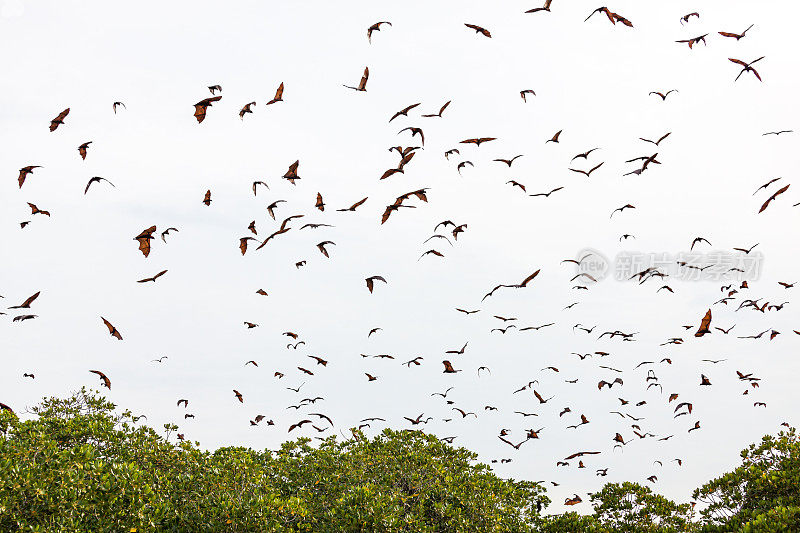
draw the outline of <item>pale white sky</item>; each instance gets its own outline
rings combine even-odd
[[[734,311],[743,297],[779,303],[793,298],[777,281],[798,282],[796,234],[800,185],[790,189],[759,216],[758,207],[798,169],[797,134],[763,137],[765,131],[798,128],[796,39],[792,26],[800,8],[792,3],[728,1],[662,2],[622,0],[608,7],[632,21],[635,27],[612,26],[602,13],[583,23],[596,4],[555,0],[552,13],[523,14],[535,2],[269,2],[137,4],[6,0],[0,9],[0,67],[4,73],[0,226],[5,227],[0,282],[5,308],[41,291],[30,312],[39,318],[12,324],[13,310],[0,321],[1,400],[21,411],[46,395],[63,395],[84,385],[100,386],[90,369],[103,370],[113,382],[110,398],[159,427],[168,421],[209,449],[228,444],[275,449],[287,436],[287,427],[312,412],[326,412],[343,432],[367,416],[385,417],[392,428],[410,427],[402,417],[434,416],[425,429],[478,452],[483,460],[514,458],[496,469],[499,475],[561,483],[549,491],[558,512],[565,497],[599,489],[605,482],[659,477],[654,489],[685,502],[694,487],[739,463],[739,449],[778,427],[798,410],[798,313],[791,302],[781,312]],[[703,253],[760,244],[762,274],[728,306],[711,304],[723,295],[718,282],[668,280],[672,295],[655,278],[641,285],[607,278],[584,291],[571,289],[575,268],[559,262],[591,248],[611,259],[621,252],[681,254],[698,235],[710,240]],[[304,214],[288,233],[242,257],[237,246],[252,219],[264,238],[291,214]],[[388,147],[416,145],[405,126],[422,127],[426,142],[402,174],[377,180],[400,159]],[[132,238],[150,225],[180,228],[145,259]],[[401,193],[428,187],[429,204],[414,200],[380,226],[380,214]],[[469,225],[452,247],[441,240],[422,244],[445,219]],[[697,324],[710,306],[714,325],[736,329],[696,339],[680,325]],[[557,324],[537,332],[489,332],[502,324],[493,315],[518,317],[521,325]],[[224,89],[201,125],[191,114],[213,83]],[[602,450],[581,469],[555,466],[556,461],[578,450]],[[624,160],[657,152],[659,162],[640,176],[621,176],[635,167]],[[518,283],[537,268],[542,272],[525,290],[502,289],[482,303],[481,297],[498,283]],[[733,83],[739,68],[726,58],[759,58],[760,84],[749,72]],[[641,431],[674,438],[639,440],[615,409],[640,417]],[[567,170],[574,154],[596,147],[588,162],[576,160],[573,169],[605,164],[588,177]],[[736,369],[762,377],[760,388],[743,397]],[[542,426],[545,431],[517,451],[497,440],[502,427],[515,443]],[[672,391],[694,404],[693,414],[673,419]],[[621,368],[624,386],[598,391],[597,381],[618,376],[597,366]],[[454,405],[479,414],[465,419],[432,393],[450,387]],[[597,338],[601,331],[637,331],[636,343]],[[549,198],[533,198],[505,183],[513,178],[533,193],[564,187]],[[531,379],[550,402],[540,406],[530,391],[511,393]],[[737,339],[769,328],[782,332],[774,341]],[[298,158],[300,179],[295,187],[280,178]],[[378,20],[392,21],[368,44],[365,29]],[[16,185],[19,167],[41,164],[21,188]],[[341,87],[357,84],[366,65],[371,71],[366,93]],[[286,406],[319,395],[326,399],[299,412]],[[756,24],[742,41],[721,38],[717,31],[741,31]],[[664,392],[646,388],[647,368],[654,368]],[[372,274],[388,279],[370,295],[363,280]],[[72,111],[53,134],[48,122],[67,106]],[[457,141],[482,135],[498,138],[477,148]],[[284,331],[295,331],[306,344],[289,351]],[[706,33],[708,45],[687,46],[673,42]],[[570,352],[610,351],[609,357],[580,360]],[[261,412],[277,425],[250,427],[248,420]],[[121,331],[123,342],[108,336],[101,314]],[[282,81],[285,102],[264,107]],[[117,188],[101,182],[82,194],[90,176],[107,177]],[[394,112],[418,101],[423,105],[387,124]],[[658,148],[639,140],[672,131]],[[490,40],[462,26],[478,24],[493,32]],[[524,154],[510,169],[492,159]],[[753,197],[756,187],[779,175],[784,179]],[[337,213],[365,196],[370,199],[354,213]],[[238,119],[239,108],[255,99],[254,114]],[[442,118],[421,118],[452,99]],[[615,432],[635,441],[613,451]],[[270,184],[254,198],[249,185],[256,179]],[[633,369],[637,363],[665,358],[673,363]],[[334,241],[327,259],[314,246],[324,240]],[[266,213],[266,205],[281,198],[275,222]],[[164,269],[169,271],[154,284],[135,283]],[[31,217],[26,201],[53,213]],[[464,372],[442,375],[443,358]],[[679,89],[663,102],[647,92]],[[335,228],[298,229],[305,222],[334,224]],[[419,368],[400,365],[419,354],[425,358]],[[313,208],[318,191],[327,204],[324,214]],[[658,346],[672,336],[687,339],[683,345]],[[681,26],[679,18],[693,10],[702,15]],[[598,327],[591,335],[572,328],[576,323]],[[396,359],[362,359],[361,354],[392,354]],[[329,359],[328,367],[316,366],[307,354]],[[416,260],[431,247],[446,255]],[[537,91],[525,104],[518,94],[523,88]],[[583,412],[591,424],[570,430]],[[289,436],[318,435],[309,425]],[[85,162],[76,148],[92,140]],[[469,341],[464,355],[443,355]],[[200,203],[207,188],[213,192],[210,208]],[[462,154],[446,160],[442,153],[456,146]],[[179,397],[190,399],[188,410],[174,406]],[[608,216],[627,202],[637,208]],[[544,142],[563,129],[559,144]],[[455,307],[482,311],[465,317]],[[305,382],[300,395],[285,389]],[[714,385],[699,387],[702,372]],[[710,366],[700,359],[729,359]],[[128,105],[114,115],[112,102]],[[702,430],[686,433],[700,419]],[[515,410],[538,413],[524,419]]]

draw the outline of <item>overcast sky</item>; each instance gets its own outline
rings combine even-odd
[[[762,137],[768,131],[798,128],[796,39],[793,28],[800,6],[792,3],[618,1],[609,7],[635,26],[612,25],[592,2],[554,0],[551,13],[524,14],[535,2],[174,2],[121,3],[2,0],[0,69],[4,72],[0,222],[3,232],[0,290],[6,308],[41,290],[30,310],[9,310],[0,322],[1,400],[21,412],[44,397],[100,385],[91,369],[103,370],[113,382],[109,398],[158,427],[170,421],[209,450],[226,444],[275,449],[286,439],[288,426],[316,411],[328,414],[343,434],[365,417],[384,417],[365,431],[411,427],[402,417],[432,416],[423,429],[478,452],[482,460],[513,458],[495,470],[503,476],[561,483],[550,491],[557,513],[564,497],[596,490],[606,482],[659,477],[654,489],[683,502],[703,482],[738,464],[738,451],[796,414],[800,318],[793,303],[765,313],[737,308],[746,297],[779,305],[795,295],[777,283],[800,281],[797,262],[798,184],[757,215],[762,202],[793,179],[800,160],[796,133]],[[682,279],[676,263],[700,235],[693,252],[738,258],[732,248],[757,246],[758,270],[728,305],[719,304],[721,281]],[[612,266],[618,254],[669,257],[668,279],[577,281],[570,259],[592,249]],[[237,245],[253,219],[262,240],[294,214],[290,231],[242,257]],[[426,143],[401,174],[378,180],[400,160],[389,146],[421,146],[406,127],[422,127]],[[150,225],[179,228],[143,257],[133,238]],[[382,226],[380,215],[399,195],[425,186],[429,203],[411,199]],[[444,219],[468,226],[450,245],[443,238],[424,242]],[[223,89],[201,125],[193,118],[193,107],[217,83]],[[585,460],[586,468],[556,467],[556,461],[581,449],[604,452]],[[545,429],[517,451],[497,439],[502,427],[516,444],[528,429]],[[637,177],[627,160],[656,153],[658,162]],[[499,284],[516,284],[539,268],[541,273],[525,288],[486,293]],[[727,59],[750,60],[763,56],[756,66],[763,83]],[[693,334],[709,307],[713,334],[697,339]],[[632,343],[598,336],[613,330],[637,332]],[[555,323],[538,331],[489,331],[515,322],[519,327]],[[533,379],[548,403],[540,405],[530,390],[512,393]],[[736,369],[762,378],[756,390],[737,380]],[[357,84],[366,65],[371,70],[366,93],[343,88]],[[48,131],[49,121],[68,106],[72,111],[55,132]],[[297,185],[280,178],[295,160],[300,160]],[[693,414],[672,418],[679,401],[693,402]],[[41,164],[19,189],[18,168]],[[376,21],[390,22],[368,43],[365,30]],[[769,329],[780,331],[776,339],[737,339]],[[744,40],[724,39],[717,31],[741,32],[754,23]],[[297,332],[306,344],[290,350],[285,331]],[[387,278],[369,294],[364,279],[373,274]],[[125,340],[110,337],[99,316],[116,325]],[[316,395],[326,399],[297,410],[286,407]],[[497,137],[479,147],[458,143],[470,137]],[[597,382],[617,377],[625,384],[598,391]],[[393,113],[418,101],[422,105],[388,124]],[[708,33],[706,46],[674,42]],[[463,26],[473,23],[491,30],[490,40]],[[309,424],[287,436],[320,436]],[[452,406],[431,394],[451,387]],[[265,107],[283,81],[284,101]],[[117,187],[100,182],[83,192],[91,176],[103,176]],[[637,439],[630,424],[661,437]],[[334,211],[369,197],[355,213]],[[240,120],[237,111],[253,100],[253,113]],[[135,282],[167,268],[155,284]],[[443,375],[443,358],[463,372]],[[250,427],[256,413],[276,422]],[[633,441],[614,450],[615,432]],[[333,240],[326,259],[314,245]],[[423,118],[449,101],[442,118]],[[27,201],[52,214],[31,216]],[[682,25],[679,17],[698,9],[701,15]],[[257,179],[269,184],[254,196],[250,185]],[[510,167],[492,160],[522,154]],[[281,199],[274,222],[265,207]],[[12,323],[13,316],[36,313],[37,319]],[[611,353],[580,360],[575,354],[597,351]],[[589,178],[568,168],[589,169],[602,162]],[[657,139],[671,131],[658,148],[638,138]],[[757,187],[778,176],[783,179],[754,195]],[[649,92],[676,89],[665,101]],[[84,162],[76,148],[92,140]],[[650,369],[662,387],[647,388]],[[610,411],[622,411],[643,420],[622,419]],[[336,226],[301,230],[306,222]],[[550,198],[527,195],[559,188]],[[571,430],[583,413],[591,423]],[[586,161],[573,155],[597,147]],[[443,354],[469,343],[463,355]],[[359,355],[390,354],[394,359],[364,358]],[[629,203],[636,207],[610,216],[613,210]],[[313,208],[319,191],[326,211]],[[444,254],[417,259],[429,248]],[[452,407],[477,413],[464,419]],[[419,355],[421,366],[401,365]],[[559,143],[544,143],[562,129]],[[319,367],[308,354],[330,361]],[[492,315],[519,318],[504,324]],[[714,384],[700,387],[701,372]],[[674,336],[686,342],[660,346]],[[714,366],[701,359],[728,359]],[[481,312],[466,316],[455,307]],[[210,188],[212,204],[201,203]],[[693,259],[702,267],[710,255]]]

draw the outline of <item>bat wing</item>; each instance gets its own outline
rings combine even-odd
[[[696,337],[701,337],[707,333],[710,333],[710,329],[709,329],[712,318],[711,310],[709,309],[701,321],[700,326],[698,330],[695,334]]]
[[[122,340],[122,337],[118,330],[107,320],[105,318],[101,317],[102,320],[108,329],[111,335],[119,340]]]
[[[522,281],[521,286],[524,287],[539,274],[540,270],[540,269],[530,275]]]
[[[358,86],[358,90],[362,91],[366,91],[366,86],[369,76],[369,71],[368,67],[365,67],[365,69],[359,84]]]

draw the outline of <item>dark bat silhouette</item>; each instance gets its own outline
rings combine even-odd
[[[535,8],[525,11],[525,13],[533,13],[537,12],[542,11],[550,12],[550,7],[552,3],[553,0],[545,0],[544,3],[543,7]]]
[[[477,33],[481,34],[487,38],[491,38],[491,33],[486,29],[480,26],[479,26],[473,24],[465,23],[464,25],[469,28],[473,30]]]
[[[164,275],[168,270],[163,270],[151,277],[145,278],[137,281],[137,283],[154,282],[160,277]]]
[[[406,107],[395,113],[394,114],[389,120],[389,122],[391,122],[396,118],[400,116],[408,116],[408,112],[413,109],[419,106],[420,104],[421,103],[416,103]]]
[[[338,209],[336,210],[340,212],[350,211],[354,211],[368,199],[368,197],[366,197],[352,205],[348,208]]]
[[[157,230],[155,225],[142,231],[138,236],[133,238],[139,242],[139,249],[145,257],[148,257],[150,252],[151,247],[150,242],[153,238],[153,233]]]
[[[270,105],[274,103],[283,101],[282,97],[284,92],[284,84],[282,81],[281,83],[277,89],[275,94],[273,98],[269,101],[265,105]]]
[[[41,291],[37,291],[36,293],[26,299],[22,304],[14,306],[9,307],[8,309],[26,309],[30,308],[31,304],[39,297]]]
[[[244,105],[239,112],[240,119],[244,120],[243,119],[244,115],[248,113],[253,113],[253,112],[251,108],[256,105],[256,101],[254,101]]]
[[[95,176],[90,179],[85,187],[84,195],[85,194],[86,194],[93,183],[98,183],[96,182],[104,181],[109,184],[113,187],[115,187],[115,185],[111,182],[105,178],[97,176]]]
[[[704,34],[699,36],[688,39],[681,40],[677,40],[676,43],[683,43],[687,44],[690,49],[692,49],[694,45],[701,41],[705,45],[707,45],[705,38],[709,34]]]
[[[774,200],[780,195],[784,193],[790,187],[790,183],[786,185],[774,193],[765,201],[761,207],[758,212],[759,213],[763,212],[770,204]]]
[[[86,157],[89,145],[92,144],[92,141],[87,141],[89,142],[85,142],[78,147],[79,154],[84,161]]]
[[[284,174],[283,178],[287,180],[294,185],[296,185],[295,180],[301,179],[297,173],[299,166],[299,159],[289,166],[289,168],[285,174]]]
[[[43,168],[38,165],[30,165],[25,167],[24,167],[19,170],[19,175],[18,180],[19,188],[21,188],[25,181],[28,175],[33,173],[33,170],[37,168]]]
[[[475,144],[478,148],[482,143],[491,141],[496,140],[496,138],[490,137],[481,137],[479,138],[472,138],[460,141],[460,143],[465,144]]]
[[[107,320],[101,316],[101,319],[105,325],[108,329],[111,336],[116,338],[119,340],[123,340],[123,338],[115,326],[114,326]]]
[[[111,390],[111,382],[109,378],[103,372],[96,370],[90,370],[90,372],[95,374],[99,376],[99,377],[102,381],[103,386],[104,386],[110,390]]]
[[[450,105],[451,101],[447,101],[444,105],[442,105],[438,113],[434,114],[424,114],[420,116],[428,118],[434,117],[438,117],[441,118],[443,113],[446,108]]]
[[[379,21],[372,25],[367,29],[367,33],[368,41],[371,45],[371,41],[372,33],[375,31],[380,31],[381,27],[381,25],[386,24],[390,26],[392,26],[391,22],[385,21]]]
[[[366,91],[366,86],[369,76],[369,71],[368,67],[365,67],[364,72],[360,81],[357,87],[350,86],[344,85],[346,87],[358,91]]]
[[[546,141],[546,144],[550,142],[559,143],[559,138],[563,130],[559,130],[559,131],[555,133],[552,137]]]
[[[197,120],[198,123],[202,123],[206,116],[207,108],[212,106],[213,102],[221,100],[222,96],[216,96],[204,99],[194,104],[195,109],[194,116]]]
[[[64,120],[69,113],[71,108],[67,108],[60,113],[52,120],[50,122],[49,130],[52,132],[56,130],[60,125],[64,123]]]
[[[381,276],[376,275],[366,278],[365,277],[366,284],[368,289],[370,293],[372,293],[374,288],[374,282],[377,281],[381,281],[385,283],[387,283],[386,279]]]
[[[736,82],[742,74],[748,71],[752,72],[756,77],[759,81],[763,81],[760,75],[752,66],[755,63],[765,58],[762,56],[748,63],[742,60],[734,58],[729,58],[729,62],[730,61],[739,65],[742,66],[742,69],[735,79]]]
[[[647,95],[656,95],[660,97],[661,97],[662,101],[666,100],[667,96],[673,92],[680,92],[677,90],[675,88],[664,93],[657,91],[652,91]]]
[[[170,231],[174,231],[178,232],[179,231],[177,228],[171,227],[169,229],[168,227],[165,231],[161,232],[161,235],[162,241],[166,243],[166,239],[165,238],[169,233]]]
[[[751,25],[740,34],[738,34],[730,32],[717,32],[724,37],[733,38],[735,38],[737,41],[745,37],[746,33],[755,25]]]

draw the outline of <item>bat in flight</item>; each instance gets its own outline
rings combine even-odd
[[[452,365],[450,361],[446,360],[441,361],[443,362],[444,368],[443,373],[456,373],[462,371],[460,370],[455,370]]]
[[[207,108],[212,106],[213,102],[221,100],[222,96],[216,96],[204,99],[194,104],[195,109],[194,116],[197,120],[198,123],[202,123],[206,116]]]
[[[137,281],[137,283],[155,282],[158,278],[164,275],[168,270],[163,270],[151,277],[145,278]]]
[[[381,30],[381,25],[386,24],[392,26],[391,22],[387,21],[380,21],[373,24],[367,29],[367,33],[368,41],[371,45],[371,39],[373,32]]]
[[[111,185],[111,186],[116,188],[114,184],[105,178],[97,176],[95,176],[90,179],[87,183],[84,194],[86,194],[93,183],[97,183],[101,181],[104,181]]]
[[[111,382],[109,378],[102,371],[94,370],[90,370],[90,372],[95,374],[99,376],[99,377],[102,381],[103,385],[104,386],[110,390],[111,390]]]
[[[479,138],[472,138],[460,141],[461,144],[475,144],[477,148],[483,143],[491,141],[496,140],[496,138],[490,137],[481,137]]]
[[[653,141],[645,138],[639,138],[640,140],[653,144],[657,146],[665,139],[672,134],[669,132],[660,137],[657,141]]]
[[[490,31],[480,26],[475,25],[473,24],[465,23],[464,25],[469,28],[473,30],[478,34],[482,34],[484,36],[488,38],[492,38]]]
[[[600,12],[606,14],[606,15],[610,22],[615,26],[617,22],[621,22],[624,26],[633,27],[633,24],[627,19],[618,14],[610,11],[607,7],[603,6],[594,10],[585,20],[585,22],[589,20],[594,14]]]
[[[64,120],[69,113],[71,108],[67,108],[60,113],[52,120],[50,122],[49,130],[52,132],[56,130],[60,125],[64,123]]]
[[[733,38],[735,38],[737,41],[745,37],[746,33],[755,25],[751,25],[740,34],[729,32],[717,32],[724,37]]]
[[[699,328],[695,334],[695,337],[701,337],[708,333],[711,333],[710,326],[712,318],[712,314],[710,308],[702,319],[701,323]]]
[[[352,205],[348,208],[338,209],[336,210],[340,212],[351,211],[353,212],[369,198],[367,197],[365,197]]]
[[[31,304],[40,296],[40,290],[34,294],[26,299],[22,304],[16,306],[12,306],[7,309],[26,309],[30,308]]]
[[[610,218],[617,212],[622,212],[626,209],[636,209],[634,208],[636,207],[631,204],[627,204],[623,206],[614,210],[612,213]]]
[[[119,340],[123,340],[123,338],[115,326],[114,326],[107,320],[103,317],[101,315],[101,318],[103,322],[108,329],[109,330],[109,334]]]
[[[257,105],[255,101],[245,104],[239,112],[240,119],[243,120],[244,115],[248,113],[253,113],[252,109],[252,106]]]
[[[365,67],[364,72],[360,81],[357,87],[350,86],[346,85],[342,85],[345,87],[358,91],[366,91],[366,86],[369,76],[369,71],[368,67]]]
[[[424,133],[422,129],[417,127],[406,127],[399,131],[398,134],[403,132],[406,131],[410,131],[412,136],[412,138],[418,134],[421,138],[421,142],[424,147],[425,142],[424,137]]]
[[[548,139],[545,144],[549,143],[550,142],[559,143],[559,138],[563,130],[560,130],[554,134],[552,138]]]
[[[552,3],[553,0],[545,0],[543,7],[533,8],[529,10],[525,11],[525,13],[533,13],[537,12],[542,11],[550,12],[550,7]]]
[[[40,214],[45,215],[49,217],[51,216],[50,212],[46,210],[42,210],[38,208],[35,204],[28,202],[29,207],[31,208],[32,214],[33,215]]]
[[[382,276],[376,275],[375,276],[371,276],[365,279],[367,287],[370,293],[372,293],[374,288],[374,282],[377,281],[381,281],[385,283],[387,283],[387,281]]]
[[[588,171],[581,170],[570,168],[568,169],[571,171],[584,174],[588,177],[590,177],[591,173],[600,168],[604,163],[605,162],[601,162],[601,163],[597,165]]]
[[[282,178],[286,179],[294,185],[296,185],[295,180],[301,179],[297,173],[299,166],[299,160],[297,160],[293,163],[292,163],[287,171]]]
[[[87,141],[89,142],[85,142],[78,147],[79,155],[81,156],[82,160],[85,160],[87,155],[87,151],[90,144],[92,144],[92,141]]]
[[[691,50],[694,45],[701,41],[705,45],[707,45],[705,38],[709,35],[708,34],[704,34],[699,36],[688,39],[681,40],[677,40],[676,43],[684,43],[688,45]]]
[[[742,60],[734,58],[729,58],[729,62],[730,61],[739,65],[742,66],[742,69],[735,79],[736,82],[742,74],[748,71],[752,72],[756,77],[759,81],[763,81],[761,77],[757,71],[752,67],[753,64],[765,58],[762,56],[748,63]]]
[[[33,170],[37,168],[43,168],[38,165],[30,165],[24,167],[19,170],[19,175],[18,180],[19,188],[21,188],[25,181],[28,175],[33,173]]]
[[[396,118],[400,116],[408,116],[408,112],[422,104],[420,103],[416,103],[406,107],[395,113],[394,114],[389,120],[389,122],[391,122]]]
[[[179,231],[177,228],[171,227],[169,229],[168,227],[165,231],[161,232],[161,235],[162,241],[166,243],[166,237],[169,233],[170,231],[174,231],[178,232]]]
[[[150,242],[153,238],[153,234],[156,230],[156,226],[154,225],[142,231],[138,236],[133,238],[139,242],[139,249],[145,257],[148,257],[150,252],[151,247]]]
[[[763,212],[770,204],[774,200],[780,195],[784,193],[791,186],[788,184],[783,187],[770,196],[763,204],[757,213]]]
[[[322,242],[321,242],[316,245],[320,252],[327,258],[329,258],[329,253],[325,247],[327,245],[335,245],[336,243],[332,241],[327,240]]]
[[[428,118],[437,117],[441,118],[443,113],[448,106],[450,105],[451,101],[447,101],[444,105],[442,105],[438,113],[434,114],[426,114],[420,115],[423,117]]]
[[[529,196],[534,197],[541,196],[548,197],[555,192],[556,192],[563,189],[565,187],[557,187],[546,193],[541,193],[529,194]]]
[[[510,168],[515,160],[523,156],[523,154],[519,154],[509,159],[503,159],[501,158],[493,159],[494,162],[499,162],[504,163]]]
[[[273,98],[269,101],[268,101],[266,105],[270,105],[274,103],[283,101],[282,97],[284,92],[284,84],[282,81],[281,83],[277,89],[275,94]]]
[[[657,91],[652,91],[647,95],[656,95],[660,97],[661,97],[662,101],[666,100],[667,96],[673,92],[680,92],[676,89],[672,89],[664,93]]]

